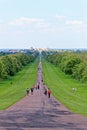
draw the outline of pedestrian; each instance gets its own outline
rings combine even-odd
[[[37,91],[38,87],[36,84],[36,89]]]
[[[33,89],[35,88],[31,88],[31,93],[33,96]]]
[[[38,90],[40,88],[38,83]]]
[[[26,90],[26,94],[28,97],[29,93],[29,88],[27,88]]]
[[[47,95],[47,89],[45,88],[44,94]]]
[[[48,89],[48,98],[50,98],[51,91],[52,90]]]

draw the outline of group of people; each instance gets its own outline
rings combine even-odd
[[[31,91],[31,95],[33,95],[34,88],[33,87],[29,89],[28,87],[26,90],[26,95],[28,96]]]
[[[39,85],[34,85],[36,86],[29,88],[31,89],[27,88],[26,91],[26,95],[28,96],[31,91],[31,95],[33,95],[34,89],[38,90],[37,89],[39,90],[40,89],[40,85],[38,84]]]
[[[26,95],[28,96],[31,91],[31,95],[33,95],[33,93],[34,89],[38,90],[37,89],[39,90],[40,88],[39,84],[29,89],[28,87],[26,90]],[[44,85],[44,93],[47,97],[48,94],[48,98],[50,98],[51,92],[50,88],[47,89]]]
[[[47,88],[44,84],[43,79],[41,65],[41,61],[38,67],[38,70],[40,79],[38,79],[37,84],[33,87],[29,89],[28,87],[26,90],[26,94],[28,97],[30,91],[32,96],[33,94],[34,89],[39,90],[41,85],[42,86],[43,86],[44,93],[47,97],[48,95],[48,98],[50,98],[51,92],[50,88]]]

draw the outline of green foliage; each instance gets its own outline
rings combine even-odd
[[[35,59],[35,56],[31,55],[24,54],[22,53],[17,54],[19,53],[15,54],[13,54],[2,56],[0,58],[0,78],[8,78],[9,76],[13,76],[23,68],[23,66],[25,66],[31,62]]]
[[[47,55],[45,54],[46,59],[50,62],[57,66],[59,66],[62,71],[66,74],[70,75],[80,81],[85,82],[87,81],[87,66],[86,68],[87,64],[87,53],[80,53],[68,52],[64,52],[66,53],[61,53],[47,54]]]
[[[70,56],[66,56],[66,59],[62,62],[64,67],[64,72],[67,74],[72,75],[73,73],[73,68],[81,62],[81,60],[76,56],[72,56],[74,55]]]
[[[6,74],[4,63],[3,65],[2,61],[0,61],[0,77],[3,78],[7,78],[7,72]]]

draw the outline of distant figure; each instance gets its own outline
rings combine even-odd
[[[38,90],[40,88],[38,83]]]
[[[34,88],[31,88],[31,93],[33,96],[33,92]]]
[[[48,89],[48,98],[50,98],[51,91],[52,90]]]
[[[35,88],[36,88],[37,91],[38,87],[37,84]]]
[[[47,95],[47,89],[45,88],[44,94]]]
[[[26,90],[26,94],[28,97],[29,93],[29,88],[27,88]]]

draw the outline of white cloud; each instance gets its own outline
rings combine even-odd
[[[65,22],[65,26],[66,25],[72,29],[73,30],[77,32],[87,32],[87,22],[82,21],[78,20],[68,20]]]
[[[83,25],[85,23],[83,21],[75,20],[67,20],[66,23],[68,25]]]
[[[16,19],[13,21],[9,22],[9,25],[16,26],[20,26],[21,28],[21,30],[22,28],[24,32],[24,30],[30,32],[34,32],[38,31],[43,32],[45,30],[51,30],[50,27],[50,23],[45,22],[45,20],[40,18],[29,18],[25,17],[21,17],[17,19]],[[30,25],[30,26],[29,27],[29,25]],[[26,29],[26,27],[27,27],[27,28]]]
[[[9,22],[10,25],[25,25],[28,24],[26,25],[31,24],[35,23],[33,24],[37,23],[41,23],[45,20],[38,18],[29,18],[25,17],[21,17],[17,19],[16,19],[13,21]]]
[[[10,22],[9,21],[9,25],[13,25],[14,28],[14,25],[18,27],[20,26],[21,27],[20,30],[24,32],[42,32],[57,33],[65,33],[69,31],[72,32],[72,31],[76,32],[80,32],[87,31],[87,23],[79,20],[70,20],[65,16],[61,15],[63,16],[59,15],[61,16],[56,15],[56,16],[59,20],[63,20],[64,21],[60,24],[61,23],[55,24],[55,23],[53,24],[50,20],[50,24],[49,22],[47,23],[44,19],[38,18],[37,18],[21,17]],[[17,30],[20,28],[15,28],[15,30]],[[13,27],[11,26],[10,26],[11,28]]]

